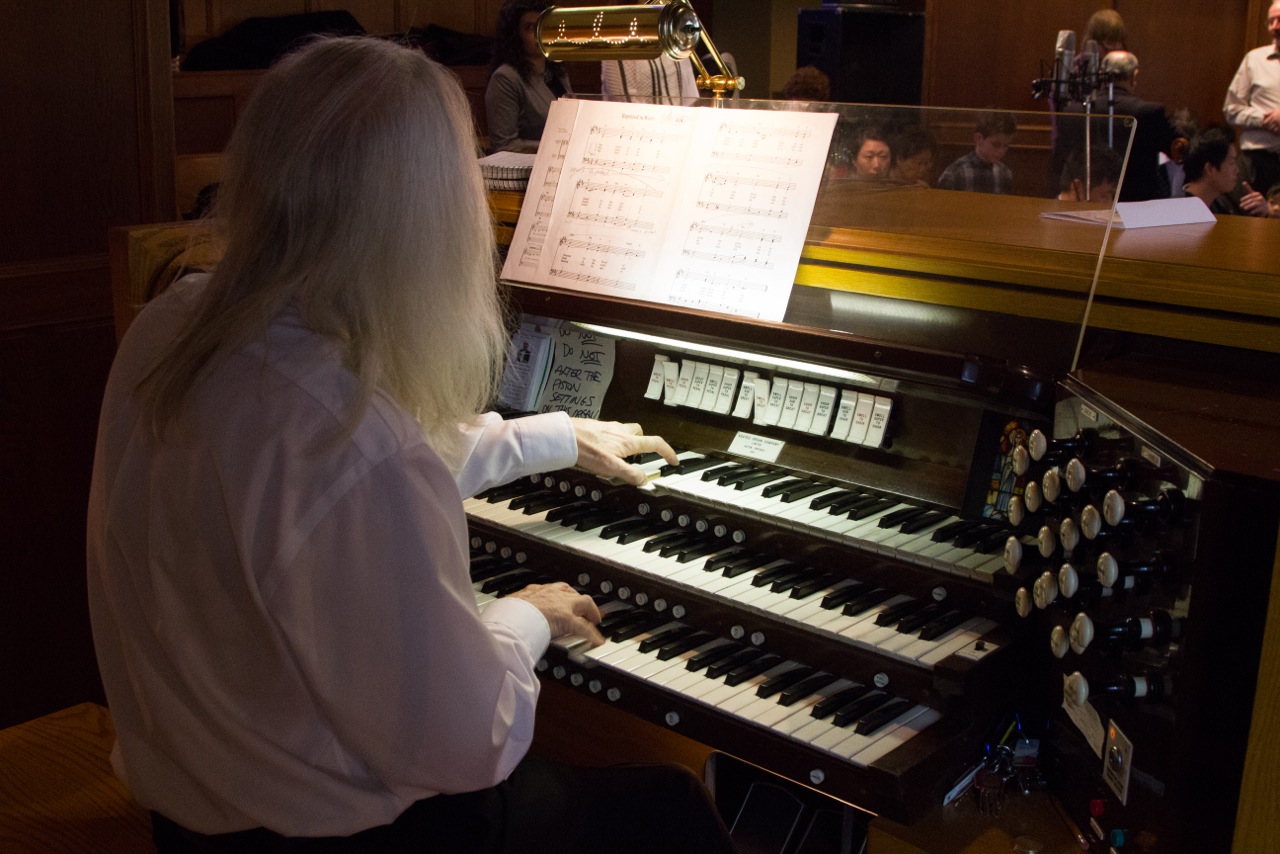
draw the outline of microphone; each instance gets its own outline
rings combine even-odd
[[[1055,95],[1054,99],[1057,104],[1064,104],[1069,100],[1070,86],[1070,77],[1073,67],[1076,50],[1076,35],[1074,31],[1068,30],[1059,30],[1057,37],[1055,51],[1055,62],[1053,75],[1055,87]]]
[[[1091,39],[1085,42],[1083,51],[1084,59],[1083,67],[1084,83],[1084,88],[1090,93],[1097,89],[1100,84],[1099,79],[1101,63],[1101,54],[1099,45],[1095,40]]]

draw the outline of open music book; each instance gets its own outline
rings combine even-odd
[[[723,109],[563,99],[553,102],[503,273],[505,279],[773,320],[783,319],[836,120],[834,113]]]

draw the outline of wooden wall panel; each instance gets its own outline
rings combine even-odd
[[[108,227],[173,219],[173,131],[168,49],[168,8],[165,0],[86,0],[76,3],[6,3],[4,50],[0,50],[0,115],[4,115],[4,155],[0,164],[0,382],[0,598],[0,728],[72,704],[101,698],[87,617],[84,553],[85,509],[98,406],[115,343],[106,254]]]

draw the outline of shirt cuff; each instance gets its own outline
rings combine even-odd
[[[538,471],[547,471],[574,466],[577,462],[578,454],[575,435],[569,415],[563,412],[552,412],[512,420],[519,431],[521,458],[528,464],[533,463]]]
[[[535,660],[544,654],[551,640],[549,624],[541,612],[532,604],[522,599],[506,597],[489,603],[482,609],[482,620],[486,625],[499,624],[507,628],[526,644]]]

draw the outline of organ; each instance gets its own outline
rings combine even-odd
[[[579,472],[553,472],[468,500],[478,596],[543,578],[569,581],[598,598],[610,640],[600,649],[554,646],[542,664],[543,677],[591,700],[706,744],[843,802],[910,824],[935,807],[1014,715],[1040,740],[1046,783],[1099,846],[1137,838],[1157,850],[1222,850],[1260,825],[1235,809],[1257,795],[1244,769],[1251,722],[1271,714],[1275,685],[1259,685],[1279,512],[1276,387],[1266,373],[1280,347],[1275,305],[1258,313],[1256,297],[1273,284],[1273,223],[1246,220],[1121,234],[1102,252],[1103,229],[1045,221],[1058,202],[827,182],[820,194],[786,318],[775,323],[507,281],[508,292],[525,317],[571,323],[612,340],[617,360],[600,417],[640,423],[681,450],[679,468],[648,460],[651,482],[643,490],[602,483]],[[942,127],[968,120],[945,111],[911,114]],[[513,222],[519,198],[495,195],[498,218]],[[1214,267],[1230,268],[1233,286],[1215,284]]]

